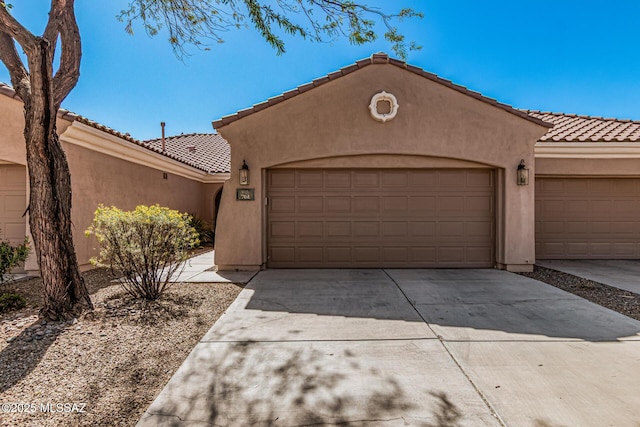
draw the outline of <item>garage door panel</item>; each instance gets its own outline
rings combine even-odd
[[[9,240],[13,244],[20,243],[24,240],[25,236],[25,222],[16,222],[12,223],[4,222],[4,230],[1,236],[3,240]]]
[[[398,263],[405,264],[409,261],[408,254],[409,251],[408,247],[383,247],[382,250],[383,252],[382,257],[384,262],[393,263]]]
[[[465,201],[466,203],[466,207],[465,211],[467,214],[471,214],[475,213],[480,216],[484,216],[487,214],[492,214],[494,210],[492,200],[484,196],[468,196]]]
[[[298,206],[297,207],[297,211],[303,213],[311,213],[322,214],[324,206],[322,197],[312,196],[299,196],[297,199]]]
[[[555,213],[562,213],[566,211],[565,204],[565,200],[556,200],[550,199],[552,200],[545,200],[541,202],[541,207],[543,215],[552,215]]]
[[[436,207],[436,196],[409,196],[409,210],[410,214],[420,215],[421,213],[434,212]]]
[[[464,234],[464,222],[458,221],[440,221],[437,226],[437,237],[445,240],[452,237],[457,238],[461,238]]]
[[[379,222],[375,221],[355,221],[354,224],[354,237],[371,237],[376,238],[380,237],[380,226]]]
[[[629,230],[633,229],[635,223],[631,221],[621,221],[619,222],[611,222],[609,225],[611,234],[619,235],[618,238],[627,236]]]
[[[285,173],[279,168],[280,180],[268,179],[267,183],[278,182],[280,186],[267,188],[269,199],[267,249],[269,267],[491,267],[494,263],[494,223],[493,172],[488,170],[314,170],[313,174],[298,170],[291,173]],[[294,177],[294,189],[284,186],[290,184],[292,173]],[[303,179],[309,180],[302,186]],[[441,182],[448,184],[442,188]]]
[[[397,188],[399,187],[404,188],[408,185],[408,174],[404,171],[382,171],[382,188]]]
[[[301,221],[297,223],[297,237],[303,238],[310,237],[324,237],[323,226],[323,222],[319,221]]]
[[[611,229],[610,224],[609,222],[601,221],[591,221],[590,224],[590,231],[591,233],[596,235],[601,234],[607,235],[607,236],[611,234]]]
[[[354,173],[354,187],[359,188],[363,187],[366,188],[379,188],[379,177],[380,179],[379,173],[371,171],[359,171]]]
[[[588,200],[567,200],[565,201],[559,201],[555,204],[554,208],[555,212],[562,213],[563,211],[570,214],[575,217],[576,216],[584,217],[589,215],[588,213],[590,208]]]
[[[405,238],[409,237],[408,226],[407,222],[382,222],[382,233],[383,237],[388,238]]]
[[[278,263],[283,265],[292,264],[295,262],[295,248],[290,246],[281,247],[273,245],[270,249],[270,258],[273,262]]]
[[[291,189],[295,188],[295,172],[290,170],[278,170],[276,171],[272,171],[269,175],[269,185],[271,189]]]
[[[467,180],[466,185],[470,187],[484,187],[487,191],[491,191],[493,187],[493,174],[488,174],[483,170],[478,170],[476,171],[470,171],[466,174],[467,176]]]
[[[432,239],[436,237],[436,221],[411,221],[411,227],[412,235],[423,240]]]
[[[437,264],[436,254],[437,252],[435,247],[424,246],[422,247],[412,247],[410,250],[410,261],[414,263],[419,265],[423,265],[430,262],[433,266]]]
[[[383,210],[383,214],[390,214],[394,215],[399,214],[407,214],[409,205],[408,196],[383,196],[382,199]]]
[[[380,262],[380,249],[377,247],[360,246],[354,248],[354,259],[356,263],[376,262]]]
[[[293,213],[296,211],[295,206],[295,197],[279,196],[275,196],[270,199],[269,208],[272,213]]]
[[[592,183],[587,181],[575,180],[559,180],[559,185],[562,193],[585,193],[589,191],[589,190],[594,191],[598,191],[594,188],[592,188]]]
[[[326,212],[331,213],[351,213],[351,198],[346,196],[327,196],[325,199]]]
[[[26,167],[17,165],[0,165],[0,238],[9,240],[11,244],[18,244],[23,242],[26,232],[26,218],[22,216],[27,206],[26,191]]]
[[[335,188],[350,188],[352,185],[351,177],[351,173],[347,171],[327,171],[325,175],[325,180],[326,188],[332,189]]]
[[[295,221],[272,221],[269,226],[270,232],[269,234],[272,239],[283,238],[291,238],[295,237]]]
[[[480,247],[469,247],[466,249],[467,253],[467,260],[471,262],[475,262],[481,264],[483,264],[491,261],[489,256],[490,252],[486,246],[482,246]]]
[[[327,260],[330,263],[343,263],[347,264],[351,263],[352,257],[352,251],[351,247],[330,247],[330,246],[326,248]]]
[[[621,214],[634,215],[637,211],[638,205],[636,201],[630,200],[615,200],[611,203],[611,207],[614,212]]]
[[[437,172],[432,170],[421,170],[417,171],[412,171],[409,175],[409,187],[422,189],[427,188],[433,188],[437,186]]]
[[[640,178],[536,178],[536,258],[541,259],[640,259],[640,248],[638,244],[640,240]]]
[[[562,254],[566,247],[566,252],[572,257],[576,257],[587,256],[589,253],[589,243],[568,243],[566,244],[560,244],[560,246],[557,246],[557,254]]]
[[[315,262],[322,263],[323,259],[323,247],[298,247],[297,250],[297,254],[296,261],[300,262],[305,263]]]
[[[472,237],[478,237],[482,238],[487,239],[491,238],[492,234],[492,225],[490,221],[479,222],[477,221],[470,221],[465,224],[466,228],[466,232],[467,236]]]
[[[614,246],[614,253],[618,255],[619,256],[624,257],[633,256],[637,249],[637,244],[632,242],[627,243],[623,243],[621,242],[619,243],[615,243]]]
[[[456,170],[451,170],[449,171],[445,170],[438,173],[438,182],[439,186],[443,188],[450,187],[455,191],[459,191],[467,187],[467,178],[468,174],[461,174]]]
[[[559,229],[560,233],[564,232],[572,234],[584,234],[588,233],[589,226],[588,222],[584,221],[568,221],[564,224],[566,224],[566,230]]]
[[[331,238],[342,237],[350,237],[352,234],[352,225],[350,221],[328,221],[325,225],[326,229],[326,233],[327,237]]]
[[[316,171],[299,171],[296,176],[296,183],[297,187],[301,188],[310,189],[318,189],[323,187],[323,173]]]
[[[442,247],[438,248],[438,262],[444,266],[451,265],[458,265],[464,262],[465,258],[465,247],[461,246],[455,247]]]
[[[377,196],[356,196],[353,198],[354,208],[354,212],[359,213],[365,213],[369,214],[376,213],[380,211],[380,198]]]
[[[464,209],[465,205],[465,200],[463,196],[438,196],[438,202],[439,212],[445,214],[466,214]]]

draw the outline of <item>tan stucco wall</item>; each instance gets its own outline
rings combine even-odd
[[[21,101],[6,96],[0,95],[0,162],[5,162],[26,165],[26,151],[23,134],[24,130],[24,124],[23,105]],[[71,123],[62,119],[57,119],[58,134],[62,134]]]
[[[374,154],[386,156],[385,167],[411,167],[404,156],[422,156],[471,161],[475,163],[490,166],[498,170],[498,180],[497,261],[500,266],[531,266],[534,261],[534,185],[518,187],[516,183],[516,168],[521,158],[529,165],[533,178],[533,147],[546,128],[392,65],[372,65],[254,114],[245,117],[218,130],[232,147],[231,178],[224,193],[216,234],[216,261],[220,268],[256,269],[265,265],[263,172],[268,168],[313,159]],[[396,96],[400,106],[396,119],[386,123],[375,122],[370,116],[368,106],[373,95],[383,90]],[[255,188],[256,202],[240,202],[235,200],[235,190],[238,186],[237,171],[244,158],[252,170],[250,187]],[[325,167],[332,162],[321,161],[313,167]],[[345,167],[345,162],[336,162],[334,167]]]
[[[168,174],[168,179],[163,179],[163,172],[63,142],[71,172],[73,202],[72,215],[74,226],[74,241],[79,263],[84,266],[89,263],[89,258],[95,254],[96,242],[84,236],[84,232],[91,223],[96,207],[101,203],[108,206],[112,205],[125,210],[129,210],[140,204],[158,204],[185,212],[193,213],[203,218],[208,214],[204,193],[203,184],[180,176]],[[208,184],[212,188],[221,184]]]
[[[536,176],[582,176],[586,177],[591,176],[613,177],[620,176],[640,176],[640,158],[536,158]]]

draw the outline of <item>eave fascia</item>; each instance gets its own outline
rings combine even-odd
[[[207,174],[202,182],[203,183],[207,184],[216,183],[224,183],[230,179],[231,178],[231,174],[227,172],[228,173],[217,173]]]
[[[74,121],[61,136],[62,141],[126,161],[169,173],[203,183],[222,182],[228,178],[224,179],[220,175],[226,174],[211,174],[162,155],[133,143],[80,122]]]
[[[627,143],[621,142],[609,143],[587,142],[573,143],[551,142],[537,142],[534,149],[536,158],[589,158],[593,159],[640,158],[640,143],[635,143],[631,142]]]

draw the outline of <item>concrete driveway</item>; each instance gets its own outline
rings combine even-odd
[[[545,260],[537,262],[538,265],[601,283],[621,289],[640,294],[640,260]]]
[[[499,270],[270,270],[259,273],[196,347],[141,419],[138,426],[175,425],[202,426],[269,425],[281,426],[335,425],[407,425],[449,427],[464,426],[640,426],[640,323],[537,281]]]

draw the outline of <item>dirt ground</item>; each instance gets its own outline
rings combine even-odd
[[[94,311],[67,322],[43,322],[38,319],[38,310],[42,302],[41,279],[31,279],[0,286],[0,292],[16,292],[27,299],[27,308],[0,316],[0,426],[133,426],[199,340],[238,295],[242,286],[231,284],[174,284],[164,298],[156,303],[133,301],[123,293],[106,269],[96,269],[83,274],[95,306]]]

